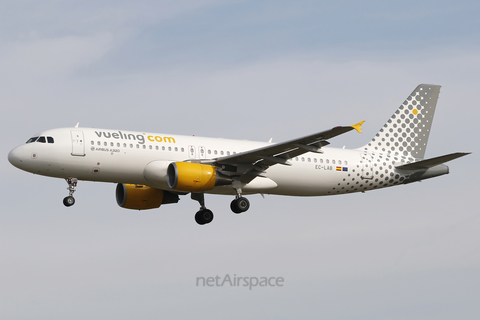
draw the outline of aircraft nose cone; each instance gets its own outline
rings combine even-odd
[[[23,160],[24,156],[24,149],[21,147],[17,147],[10,151],[8,155],[8,159],[11,164],[17,167],[18,167]]]

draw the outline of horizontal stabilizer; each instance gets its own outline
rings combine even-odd
[[[396,169],[405,170],[417,170],[430,168],[458,158],[467,155],[471,153],[462,153],[458,152],[429,159],[421,160],[416,162],[398,166],[396,166]]]

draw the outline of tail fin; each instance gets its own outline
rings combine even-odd
[[[367,152],[382,153],[387,153],[419,159],[423,159],[424,157],[431,127],[440,90],[440,85],[419,84],[415,89],[370,142],[361,148]]]

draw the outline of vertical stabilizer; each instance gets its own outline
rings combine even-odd
[[[426,148],[440,90],[440,85],[419,84],[408,97],[376,135],[367,145],[361,148],[367,152],[386,153],[420,159],[424,158]]]

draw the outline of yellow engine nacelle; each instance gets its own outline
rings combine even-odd
[[[167,170],[168,184],[170,188],[182,191],[199,192],[210,190],[214,188],[215,186],[231,184],[232,180],[216,171],[215,167],[196,163],[182,162],[174,162],[169,165]]]
[[[116,200],[118,205],[124,208],[142,210],[159,208],[161,204],[174,203],[179,201],[178,195],[176,195],[166,191],[142,185],[128,184],[118,184],[116,190]]]

